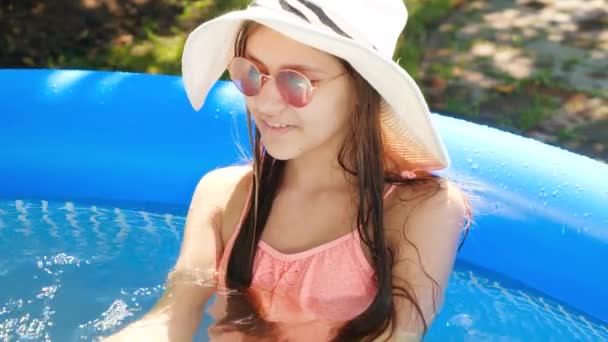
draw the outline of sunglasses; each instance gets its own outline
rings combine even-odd
[[[240,92],[249,97],[259,94],[262,88],[267,81],[274,78],[278,91],[285,102],[294,107],[301,108],[307,105],[311,101],[313,92],[316,88],[312,83],[308,77],[295,70],[287,69],[281,70],[273,76],[261,73],[254,63],[243,57],[236,57],[228,64],[228,70],[231,79]],[[332,77],[322,81],[330,81],[343,75],[347,72]]]

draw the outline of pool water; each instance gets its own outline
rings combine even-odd
[[[0,341],[90,341],[111,333],[147,312],[162,293],[167,273],[174,264],[179,251],[185,217],[183,208],[128,204],[117,205],[31,200],[0,200]],[[608,325],[510,280],[459,262],[451,277],[443,310],[437,317],[425,341],[524,341],[537,340],[560,341],[608,341]],[[205,315],[195,340],[204,341],[210,318]]]

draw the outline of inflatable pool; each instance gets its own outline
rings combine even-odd
[[[197,180],[208,170],[241,161],[244,157],[236,142],[248,149],[243,99],[230,83],[218,81],[201,113],[191,110],[179,77],[111,72],[33,70],[0,70],[0,340],[81,341],[106,335],[141,316],[162,293],[164,280],[178,253],[187,205]],[[462,185],[471,195],[475,222],[460,253],[447,292],[447,303],[428,333],[427,340],[450,341],[608,340],[608,180],[608,165],[513,134],[437,114],[432,119],[437,123],[453,161],[449,170],[440,173]],[[209,318],[205,315],[197,339],[204,341]]]

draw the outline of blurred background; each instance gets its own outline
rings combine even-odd
[[[608,0],[405,0],[409,13],[408,24],[401,38],[395,58],[421,85],[432,111],[484,124],[523,135],[608,163]],[[182,45],[188,33],[200,23],[225,12],[246,6],[250,0],[0,0],[0,68],[56,68],[110,70],[179,75]]]

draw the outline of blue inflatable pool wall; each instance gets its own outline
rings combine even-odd
[[[186,208],[195,185],[202,175],[211,169],[240,162],[243,157],[235,141],[249,150],[243,99],[230,83],[218,82],[201,112],[194,112],[188,102],[179,77],[107,72],[32,70],[0,70],[2,107],[0,118],[0,197],[12,199],[53,199],[106,201],[130,201],[172,204]],[[536,141],[465,121],[435,114],[433,118],[440,130],[452,159],[452,166],[441,174],[457,182],[470,193],[474,211],[474,224],[458,258],[471,264],[497,272],[521,282],[603,321],[608,323],[608,275],[606,264],[608,255],[608,165]]]

